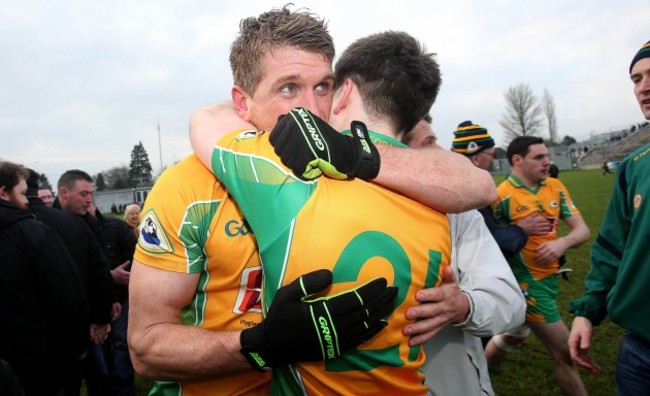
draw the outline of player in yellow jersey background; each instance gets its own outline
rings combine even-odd
[[[562,393],[569,395],[585,395],[586,391],[579,374],[571,359],[567,346],[569,331],[560,316],[557,305],[558,283],[555,275],[559,267],[558,260],[567,249],[579,246],[589,239],[590,231],[573,202],[566,187],[558,179],[548,178],[548,168],[550,164],[550,155],[541,137],[522,136],[514,139],[508,146],[507,155],[512,169],[511,176],[497,187],[499,199],[494,205],[496,218],[504,224],[514,224],[519,220],[534,213],[546,218],[552,227],[549,233],[542,235],[530,235],[526,244],[520,253],[507,259],[527,301],[526,324],[545,346],[552,357],[555,367],[555,376]],[[499,342],[501,335],[497,335],[489,342],[497,347],[492,349],[488,344],[488,351],[495,351],[495,356],[488,355],[488,361],[498,361],[504,357],[510,344],[504,345]],[[557,227],[559,220],[564,221],[570,229],[569,233],[563,236],[558,236]],[[523,337],[516,337],[518,342],[523,341],[524,334],[520,333]]]

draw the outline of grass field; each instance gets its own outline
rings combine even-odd
[[[574,270],[569,281],[560,280],[560,291],[559,304],[563,319],[570,326],[570,316],[567,311],[569,301],[581,295],[583,290],[583,281],[589,268],[589,249],[597,234],[613,185],[614,177],[610,175],[603,177],[600,170],[592,171],[562,171],[559,178],[567,185],[574,201],[582,213],[591,230],[591,240],[582,246],[567,252],[567,266]],[[498,396],[523,395],[532,394],[540,396],[560,394],[555,382],[551,360],[547,352],[532,334],[522,345],[509,352],[508,359],[492,375],[493,386]],[[607,320],[596,329],[592,351],[592,358],[601,365],[603,372],[597,379],[582,371],[581,373],[589,394],[595,396],[615,395],[614,384],[614,367],[622,330]],[[146,395],[151,386],[151,382],[143,378],[138,378],[138,395]],[[559,230],[562,235],[568,232],[563,223]],[[503,176],[495,176],[495,180],[498,184],[503,180]]]

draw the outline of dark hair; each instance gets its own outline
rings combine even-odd
[[[251,17],[241,20],[238,36],[231,45],[230,60],[234,83],[250,94],[254,93],[262,76],[262,60],[264,55],[278,47],[287,47],[323,55],[331,64],[333,60],[335,52],[333,40],[327,29],[327,23],[306,10],[298,10],[291,12],[288,7],[293,4],[288,4],[280,9],[275,9],[261,14],[257,17]]]
[[[398,137],[411,130],[428,113],[436,98],[441,84],[441,76],[439,66],[431,54],[426,53],[424,48],[415,38],[404,32],[387,31],[365,37],[354,42],[342,54],[335,67],[335,88],[340,87],[346,79],[351,79],[358,87],[366,110],[370,117],[380,116],[392,123]]]
[[[544,144],[544,140],[540,137],[528,136],[519,136],[512,140],[508,146],[507,151],[507,155],[508,161],[511,166],[513,165],[512,159],[514,155],[519,155],[523,157],[527,155],[529,151],[529,146],[537,144]]]
[[[12,162],[6,161],[0,161],[0,188],[4,187],[7,192],[9,192],[19,183],[21,179],[25,179],[29,176],[26,170],[22,165],[16,164]]]
[[[28,174],[28,178],[26,179],[27,185],[27,189],[26,196],[31,197],[38,196],[38,191],[39,187],[38,182],[39,174],[31,168],[25,168]]]
[[[81,170],[75,169],[66,171],[59,179],[57,186],[58,189],[64,187],[69,190],[73,188],[75,184],[78,180],[83,180],[91,183],[95,183],[94,182],[91,176],[87,173]]]

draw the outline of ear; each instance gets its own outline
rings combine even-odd
[[[469,157],[470,161],[476,166],[478,167],[479,164],[478,161],[477,155],[473,155]]]
[[[235,110],[239,117],[245,121],[250,123],[250,111],[247,102],[248,96],[245,91],[238,86],[233,86],[231,91],[231,95]]]
[[[354,84],[351,79],[346,79],[341,87],[336,90],[333,100],[332,109],[332,114],[338,114],[348,106],[353,88],[354,88]]]
[[[66,201],[67,199],[67,194],[68,192],[66,188],[65,187],[61,187],[58,192],[58,195],[60,203],[62,202],[60,201]]]
[[[8,202],[9,198],[9,195],[7,191],[5,186],[1,186],[3,187],[0,187],[0,199],[7,200]]]

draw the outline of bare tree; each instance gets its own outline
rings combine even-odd
[[[543,109],[544,117],[545,115],[549,136],[550,142],[556,143],[558,138],[558,130],[557,119],[555,113],[555,105],[553,97],[547,89],[544,89],[544,92],[541,105]]]
[[[504,96],[506,103],[506,112],[499,123],[505,130],[507,138],[511,140],[519,136],[531,136],[538,135],[538,130],[543,124],[542,111],[541,107],[537,104],[537,100],[528,84],[522,83],[515,86],[510,87],[505,91]]]

